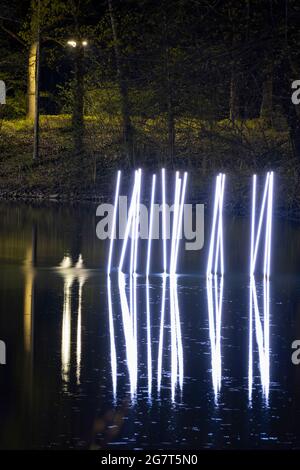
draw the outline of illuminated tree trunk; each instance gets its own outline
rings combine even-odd
[[[27,96],[27,119],[35,119],[36,103],[36,79],[37,57],[37,49],[38,45],[36,41],[30,45],[28,64],[28,73]]]

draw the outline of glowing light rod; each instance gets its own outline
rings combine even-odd
[[[131,245],[129,259],[129,271],[131,276],[136,275],[138,264],[138,252],[139,226],[142,221],[140,221],[140,211],[142,180],[142,174],[141,169],[135,171],[134,180],[125,231],[118,268],[118,272],[123,272],[129,238],[131,238]],[[168,273],[172,274],[176,273],[177,263],[182,232],[184,210],[185,198],[187,183],[187,171],[181,178],[177,170],[175,178],[175,187],[173,208],[171,244],[169,257],[170,261]],[[166,174],[165,169],[161,169],[161,176],[162,206],[162,234],[163,256],[163,273],[167,275],[167,220],[166,197]],[[156,175],[153,175],[150,207],[149,232],[146,267],[146,276],[150,275],[151,252],[154,217],[154,210],[155,206],[154,201],[156,186]],[[119,170],[118,174],[115,195],[115,202],[113,214],[112,229],[112,236],[109,249],[107,272],[109,274],[112,268],[113,248],[116,229],[116,225],[118,206],[117,202],[119,197],[121,172]],[[218,188],[219,206],[221,211],[224,183],[223,179],[219,190]],[[218,237],[222,237],[222,231],[220,227],[218,229]],[[222,257],[222,245],[221,247],[221,259]]]
[[[171,246],[170,265],[169,272],[173,274],[174,268],[174,262],[176,245],[176,241],[178,225],[178,218],[180,194],[181,183],[181,179],[179,177],[179,173],[177,170],[175,180],[175,191],[173,209],[173,216],[172,237]]]
[[[127,223],[126,225],[124,239],[121,254],[119,266],[119,271],[122,272],[128,241],[130,230],[132,227],[132,220],[135,214],[136,199],[138,191],[138,186],[139,176],[137,170],[135,173],[135,178],[134,185],[132,193],[131,201],[129,211]]]
[[[185,172],[184,174],[182,190],[180,204],[178,219],[177,230],[176,242],[175,249],[175,254],[173,268],[173,272],[175,275],[176,271],[177,263],[179,248],[179,244],[182,233],[182,224],[184,205],[186,188],[187,180],[187,173]]]
[[[266,176],[258,223],[256,228],[256,208],[257,178],[255,174],[253,177],[252,200],[251,233],[250,260],[250,287],[249,310],[249,352],[248,375],[248,396],[250,403],[252,400],[253,376],[253,323],[254,323],[259,356],[259,364],[263,394],[268,403],[270,376],[270,360],[269,356],[270,328],[270,289],[269,285],[270,271],[271,244],[272,222],[273,196],[273,181],[274,177],[273,172],[268,172]],[[255,278],[256,265],[263,226],[265,230],[263,270],[263,324],[258,302]]]
[[[116,190],[115,194],[114,205],[113,217],[112,226],[111,241],[110,239],[109,255],[108,262],[107,271],[108,275],[111,271],[112,257],[113,249],[113,245],[115,236],[116,222],[117,209],[119,194],[121,171],[118,171],[117,178]]]
[[[150,268],[151,248],[152,235],[153,227],[153,214],[155,189],[156,181],[156,175],[153,175],[152,180],[151,204],[150,211],[149,231],[148,236],[148,244],[147,257],[146,274],[147,278],[149,275]]]
[[[213,274],[218,274],[218,265],[220,264],[219,275],[224,275],[223,239],[223,202],[224,198],[225,178],[225,174],[220,173],[216,179],[216,183],[214,205],[212,226],[208,260],[207,267],[207,276],[211,276]],[[214,266],[214,273],[213,270],[213,264]]]
[[[257,179],[255,174],[253,177],[252,204],[251,231],[250,263],[250,276],[254,275],[256,268],[257,256],[260,242],[263,223],[265,223],[265,239],[264,254],[263,273],[265,277],[269,278],[270,274],[271,237],[272,227],[272,218],[273,196],[273,172],[268,172],[266,176],[265,184],[259,217],[258,225],[256,231],[256,201]]]
[[[166,243],[166,195],[165,174],[165,169],[162,169],[161,173],[162,189],[162,229],[163,249],[163,271],[165,275],[167,271],[167,264]]]

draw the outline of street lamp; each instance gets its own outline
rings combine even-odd
[[[74,98],[72,118],[72,122],[74,141],[74,145],[76,153],[80,154],[82,152],[83,148],[84,120],[84,48],[88,45],[88,41],[85,39],[76,39],[72,38],[67,41],[67,45],[74,49],[74,59],[75,71],[74,90]]]
[[[67,44],[72,47],[74,48],[77,47],[77,43],[79,42],[73,39],[71,39],[67,41]],[[82,46],[85,47],[88,45],[88,41],[86,40],[80,40],[79,44],[81,43]]]

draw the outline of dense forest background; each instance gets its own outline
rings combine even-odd
[[[0,78],[7,84],[7,105],[1,106],[0,143],[0,187],[2,195],[30,193],[49,194],[85,192],[96,193],[109,180],[108,175],[120,166],[128,169],[141,165],[154,168],[164,165],[170,168],[187,168],[192,170],[195,180],[205,184],[208,175],[223,170],[237,177],[236,185],[253,173],[273,169],[281,175],[282,188],[286,188],[284,206],[289,210],[299,206],[300,142],[300,107],[291,103],[292,82],[300,78],[300,3],[296,0],[104,0],[1,0],[0,19]],[[37,71],[39,84],[40,130],[39,158],[34,161],[32,157],[34,120],[36,111]]]

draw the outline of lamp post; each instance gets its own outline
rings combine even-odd
[[[80,40],[71,39],[67,41],[68,45],[74,49],[75,56],[74,61],[75,66],[74,69],[75,78],[74,89],[74,98],[73,107],[72,120],[74,143],[75,152],[78,154],[82,153],[83,147],[84,121],[84,66],[83,62],[84,54],[84,49],[88,44],[87,40],[80,39]]]
[[[38,2],[37,22],[36,33],[36,58],[35,81],[35,103],[34,126],[34,137],[33,156],[33,160],[37,160],[39,157],[39,129],[40,125],[39,118],[40,113],[39,104],[39,84],[40,62],[40,0]]]

